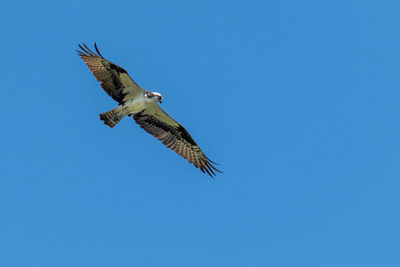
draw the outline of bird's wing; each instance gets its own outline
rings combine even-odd
[[[100,53],[95,42],[94,46],[97,53],[90,50],[84,43],[83,46],[79,45],[80,50],[76,50],[78,54],[89,68],[95,77],[101,84],[101,86],[107,94],[120,104],[122,104],[131,99],[136,97],[139,94],[143,92],[143,89],[136,84],[130,77],[128,73],[122,68],[112,63],[104,58]]]
[[[200,148],[182,125],[179,124],[168,115],[156,104],[154,104],[140,112],[133,115],[133,118],[139,126],[162,142],[167,147],[171,149],[187,160],[196,167],[200,169],[204,173],[208,173],[212,178],[216,173],[213,171],[222,172],[213,167],[214,162],[207,158]]]

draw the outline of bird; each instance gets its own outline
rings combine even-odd
[[[174,151],[203,172],[212,177],[216,176],[216,172],[223,173],[215,167],[216,163],[209,159],[203,152],[185,128],[166,113],[158,104],[163,102],[163,98],[161,94],[157,92],[151,92],[140,87],[130,76],[126,70],[104,58],[99,51],[96,43],[94,43],[95,52],[82,43],[76,51],[100,84],[103,90],[114,100],[118,103],[118,107],[106,112],[99,114],[100,119],[108,126],[112,128],[122,119],[127,116],[132,118],[143,130],[152,135],[164,144],[168,148]]]

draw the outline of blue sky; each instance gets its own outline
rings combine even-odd
[[[0,134],[0,266],[69,266],[194,266],[316,266],[400,266],[400,194],[400,147],[399,102],[400,22],[398,1],[283,1],[36,1],[6,2],[0,10],[2,63],[0,69],[2,83],[1,98],[2,130]],[[224,173],[213,180],[203,174],[142,130],[128,117],[112,130],[98,120],[98,114],[114,108],[116,104],[102,90],[74,50],[81,41],[91,45],[96,41],[104,57],[126,69],[139,85],[149,90],[163,93],[163,108],[186,128],[210,158],[219,163]]]

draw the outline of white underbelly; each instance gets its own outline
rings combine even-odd
[[[129,115],[135,113],[137,113],[145,109],[150,103],[150,101],[144,97],[142,96],[141,96],[134,99],[127,101],[122,107],[122,111],[123,115]]]

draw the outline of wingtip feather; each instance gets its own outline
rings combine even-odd
[[[85,43],[81,43],[83,44],[78,44],[78,45],[81,50],[75,50],[78,52],[79,56],[95,57],[99,57],[104,58],[100,53],[98,49],[97,45],[95,42],[94,45],[95,49],[98,54],[97,54],[90,49]]]
[[[94,42],[94,46],[96,51],[100,57],[104,58],[100,52],[99,52],[96,42]]]

